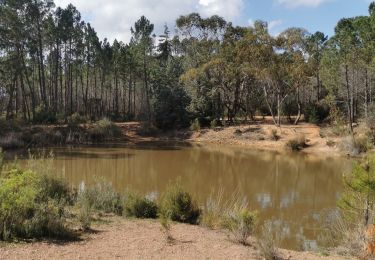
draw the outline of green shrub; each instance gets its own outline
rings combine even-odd
[[[24,171],[16,169],[3,173],[0,179],[0,240],[7,240],[21,238],[41,238],[45,237],[52,238],[64,238],[70,235],[63,216],[66,204],[64,200],[58,201],[51,197],[49,193],[44,191],[45,187],[43,184],[47,182],[41,180],[41,176],[31,171]]]
[[[83,124],[87,122],[88,120],[88,118],[84,116],[81,116],[78,112],[74,113],[70,116],[67,118],[68,124],[70,128],[76,128],[81,124]]]
[[[291,139],[286,143],[286,147],[294,151],[299,151],[305,148],[306,148],[307,144],[306,143],[306,139],[304,135],[300,135],[296,137],[292,139]]]
[[[121,136],[121,130],[118,126],[108,119],[104,117],[104,119],[97,121],[94,126],[90,131],[90,136],[93,141],[102,141],[115,138]]]
[[[160,209],[161,215],[166,216],[174,221],[185,223],[193,224],[197,224],[200,216],[201,212],[196,203],[192,198],[191,195],[183,190],[180,184],[171,185],[167,190],[162,199],[161,203],[161,207]]]
[[[93,202],[92,204],[91,196],[88,195],[88,193],[80,193],[77,200],[78,212],[77,219],[81,226],[81,229],[85,231],[90,229],[92,220]]]
[[[218,128],[219,122],[217,119],[215,119],[211,121],[210,125],[211,129],[215,129],[217,126]]]
[[[360,137],[355,140],[355,146],[358,151],[359,154],[364,153],[365,153],[370,150],[372,146],[368,137],[364,136]]]
[[[35,112],[35,115],[33,119],[33,122],[37,124],[53,124],[57,123],[57,118],[54,112],[43,107],[38,107]]]
[[[190,130],[193,131],[200,131],[201,128],[200,123],[198,118],[197,118],[191,123]]]
[[[306,122],[308,122],[316,124],[321,123],[326,119],[327,119],[330,113],[330,107],[324,104],[309,104],[305,109],[305,118]]]
[[[143,197],[138,194],[134,192],[129,192],[125,195],[124,200],[124,215],[128,217],[143,218],[150,218],[154,219],[157,218],[158,208],[157,204],[153,200],[146,197]]]
[[[245,204],[236,204],[232,209],[228,210],[223,217],[223,227],[229,231],[232,234],[235,241],[242,244],[246,244],[249,237],[253,234],[255,226],[256,220],[256,213],[251,211],[247,209]]]
[[[107,213],[114,213],[120,215],[123,211],[121,198],[119,194],[114,189],[111,183],[107,182],[103,179],[99,179],[92,187],[85,187],[79,192],[78,199],[79,202],[87,203],[93,210],[100,211]]]

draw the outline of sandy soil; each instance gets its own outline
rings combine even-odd
[[[43,242],[39,242],[26,244],[13,244],[0,246],[0,259],[8,260],[19,259],[65,259],[69,260],[76,259],[262,259],[258,250],[253,246],[244,246],[233,243],[223,231],[213,231],[202,227],[180,224],[174,224],[171,231],[175,241],[171,243],[167,242],[160,225],[157,221],[141,220],[129,220],[118,218],[112,218],[109,224],[101,224],[94,226],[94,231],[90,234],[83,236],[81,241],[68,243],[56,244]],[[341,257],[330,256],[326,257],[320,256],[316,254],[305,252],[301,253],[284,250],[280,250],[281,259],[304,259],[308,260],[323,259],[344,259]],[[254,241],[250,244],[256,244]]]
[[[303,150],[303,153],[335,156],[346,155],[338,148],[343,138],[332,136],[321,136],[322,128],[313,124],[303,123],[296,125],[283,125],[279,128],[270,123],[265,123],[253,124],[212,129],[203,129],[197,132],[183,131],[177,131],[165,134],[154,135],[156,137],[144,137],[138,134],[141,129],[140,123],[132,122],[134,123],[122,123],[118,124],[123,130],[126,142],[133,144],[142,142],[166,140],[184,141],[201,143],[206,144],[218,144],[237,145],[262,150],[266,150],[282,152],[287,150],[286,143],[291,139],[301,136],[306,138],[308,147]],[[272,130],[277,131],[278,141],[272,140]],[[329,129],[324,129],[324,131],[329,132]],[[330,146],[326,143],[331,143]]]

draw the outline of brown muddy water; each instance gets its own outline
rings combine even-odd
[[[234,193],[239,194],[247,199],[251,209],[258,211],[260,223],[266,220],[276,221],[282,228],[283,241],[282,246],[288,249],[316,249],[324,232],[324,225],[330,212],[334,210],[343,188],[342,181],[342,175],[350,173],[352,164],[350,160],[343,158],[320,157],[303,154],[263,152],[247,148],[223,146],[160,144],[142,145],[130,147],[97,147],[63,148],[53,149],[55,157],[54,164],[57,174],[66,178],[73,187],[77,188],[81,185],[91,185],[96,178],[101,176],[110,181],[119,192],[124,191],[129,188],[147,194],[153,193],[157,195],[163,192],[169,183],[174,181],[179,180],[187,191],[191,192],[201,205],[213,194],[222,192],[225,198],[231,197]]]

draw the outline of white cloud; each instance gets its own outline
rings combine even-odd
[[[322,4],[329,1],[330,0],[277,0],[278,3],[285,6],[289,8],[294,8],[303,6],[308,7],[317,7]]]
[[[144,15],[154,24],[157,33],[162,32],[164,23],[167,23],[172,31],[176,18],[180,15],[188,14],[192,12],[198,12],[205,16],[217,14],[229,20],[235,19],[239,16],[244,5],[244,0],[186,0],[182,1],[170,0],[102,0],[55,0],[56,5],[64,7],[71,3],[76,6],[79,11],[83,14],[83,18],[86,22],[90,22],[96,30],[101,38],[107,37],[111,42],[116,38],[125,42],[128,42],[131,36],[130,29],[139,18]]]
[[[282,25],[283,21],[284,20],[278,19],[280,20],[273,20],[268,23],[268,28],[270,31],[275,29],[281,25]]]

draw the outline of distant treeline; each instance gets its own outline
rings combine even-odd
[[[347,121],[350,125],[359,118],[365,118],[375,112],[373,105],[375,70],[375,3],[371,3],[368,16],[341,19],[337,24],[334,35],[329,39],[323,32],[310,33],[301,28],[290,28],[276,36],[269,34],[267,23],[258,20],[252,27],[238,27],[218,16],[204,18],[195,13],[179,17],[176,22],[176,34],[171,35],[166,25],[163,35],[154,36],[154,25],[145,17],[140,17],[131,30],[132,36],[128,43],[100,40],[92,27],[81,19],[81,14],[72,4],[63,9],[55,6],[52,0],[2,0],[0,4],[0,113],[7,119],[19,118],[36,123],[50,123],[63,122],[75,112],[94,120],[105,117],[120,121],[129,120],[147,121],[163,129],[184,127],[197,118],[202,125],[225,118],[231,122],[237,118],[250,119],[257,115],[271,115],[276,125],[284,117],[297,124],[304,113],[307,121],[318,122],[326,119]]]

